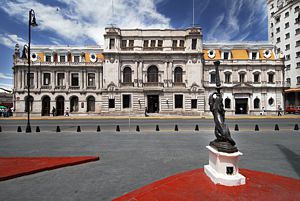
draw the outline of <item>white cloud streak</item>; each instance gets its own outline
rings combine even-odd
[[[6,79],[13,80],[13,75],[11,74],[0,73],[0,79]]]
[[[5,34],[0,34],[0,44],[1,44],[12,49],[14,49],[16,43],[17,43],[21,46],[22,46],[27,42],[24,39],[14,34],[13,34],[3,33]]]
[[[157,11],[155,6],[158,0],[129,0],[114,0],[114,15],[112,11],[111,1],[105,0],[57,0],[65,6],[60,8],[40,3],[34,0],[21,0],[11,1],[5,0],[0,9],[4,10],[9,15],[21,21],[26,24],[28,20],[28,12],[32,7],[35,11],[37,22],[39,24],[38,29],[47,31],[51,31],[63,38],[81,44],[88,40],[91,40],[99,44],[103,44],[104,27],[105,27],[112,23],[121,28],[170,28],[170,19],[164,16]]]

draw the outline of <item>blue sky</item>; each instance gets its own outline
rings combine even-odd
[[[12,84],[13,80],[12,75],[12,56],[15,44],[19,43],[21,47],[28,41],[28,12],[31,8],[35,10],[38,27],[32,29],[32,44],[43,45],[80,45],[103,44],[103,36],[104,28],[110,24],[114,24],[121,28],[186,28],[192,25],[193,14],[192,10],[193,6],[193,0],[0,0],[1,4],[0,11],[0,50],[1,54],[0,59],[0,87],[7,88],[12,88]],[[195,24],[202,28],[205,41],[267,41],[267,21],[266,0],[194,0],[195,4]]]

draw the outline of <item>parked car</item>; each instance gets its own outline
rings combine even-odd
[[[290,107],[286,107],[285,112],[286,113],[290,114],[289,113],[297,114],[295,113],[300,113],[300,106],[292,106]]]

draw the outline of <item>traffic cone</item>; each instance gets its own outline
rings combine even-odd
[[[140,132],[140,128],[138,124],[136,127],[136,131],[139,132]]]
[[[100,132],[101,130],[99,124],[97,127],[97,132]]]
[[[275,131],[279,131],[279,127],[277,123],[275,126]]]
[[[40,132],[40,129],[38,125],[36,128],[36,132]]]
[[[195,131],[199,131],[199,127],[198,124],[196,124],[195,129]]]
[[[175,127],[175,131],[178,131],[178,125],[176,123]]]
[[[160,131],[159,126],[160,125],[156,125],[156,131]]]
[[[255,127],[255,131],[259,131],[259,127],[256,123]]]
[[[81,132],[81,129],[79,125],[77,128],[77,132]]]
[[[0,125],[0,132],[2,132],[2,127]]]
[[[116,130],[118,132],[120,132],[120,128],[119,125],[117,125]]]
[[[234,129],[235,131],[239,131],[239,128],[237,124],[235,124],[235,128]]]
[[[61,130],[59,126],[57,126],[56,131],[57,132],[61,132]]]
[[[17,131],[18,132],[22,132],[22,130],[20,126],[18,126]]]
[[[295,124],[294,129],[295,130],[299,130],[298,124]]]

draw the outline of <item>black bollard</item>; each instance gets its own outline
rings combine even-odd
[[[81,132],[81,129],[79,125],[77,128],[77,132]]]
[[[198,124],[196,124],[195,129],[195,131],[199,131],[199,127]]]
[[[38,125],[36,128],[36,132],[40,132],[40,129]]]
[[[97,132],[100,132],[101,130],[99,124],[97,127]]]
[[[140,128],[138,124],[136,127],[136,131],[139,132],[140,132]]]
[[[175,131],[178,131],[178,125],[176,123],[175,127]]]
[[[279,131],[279,127],[277,123],[275,126],[275,131]]]
[[[294,129],[295,130],[299,130],[298,124],[295,124]]]
[[[120,132],[120,128],[119,125],[117,125],[116,130],[118,132]]]
[[[259,131],[259,127],[256,123],[255,127],[255,131]]]
[[[56,131],[57,132],[61,132],[61,130],[59,126],[57,126]]]
[[[2,132],[2,127],[0,125],[0,132]]]
[[[22,130],[20,126],[18,126],[17,131],[18,132],[22,132]]]
[[[239,131],[239,128],[237,124],[235,124],[235,128],[234,129],[235,131]]]
[[[160,125],[156,125],[156,131],[160,131],[159,126]]]

